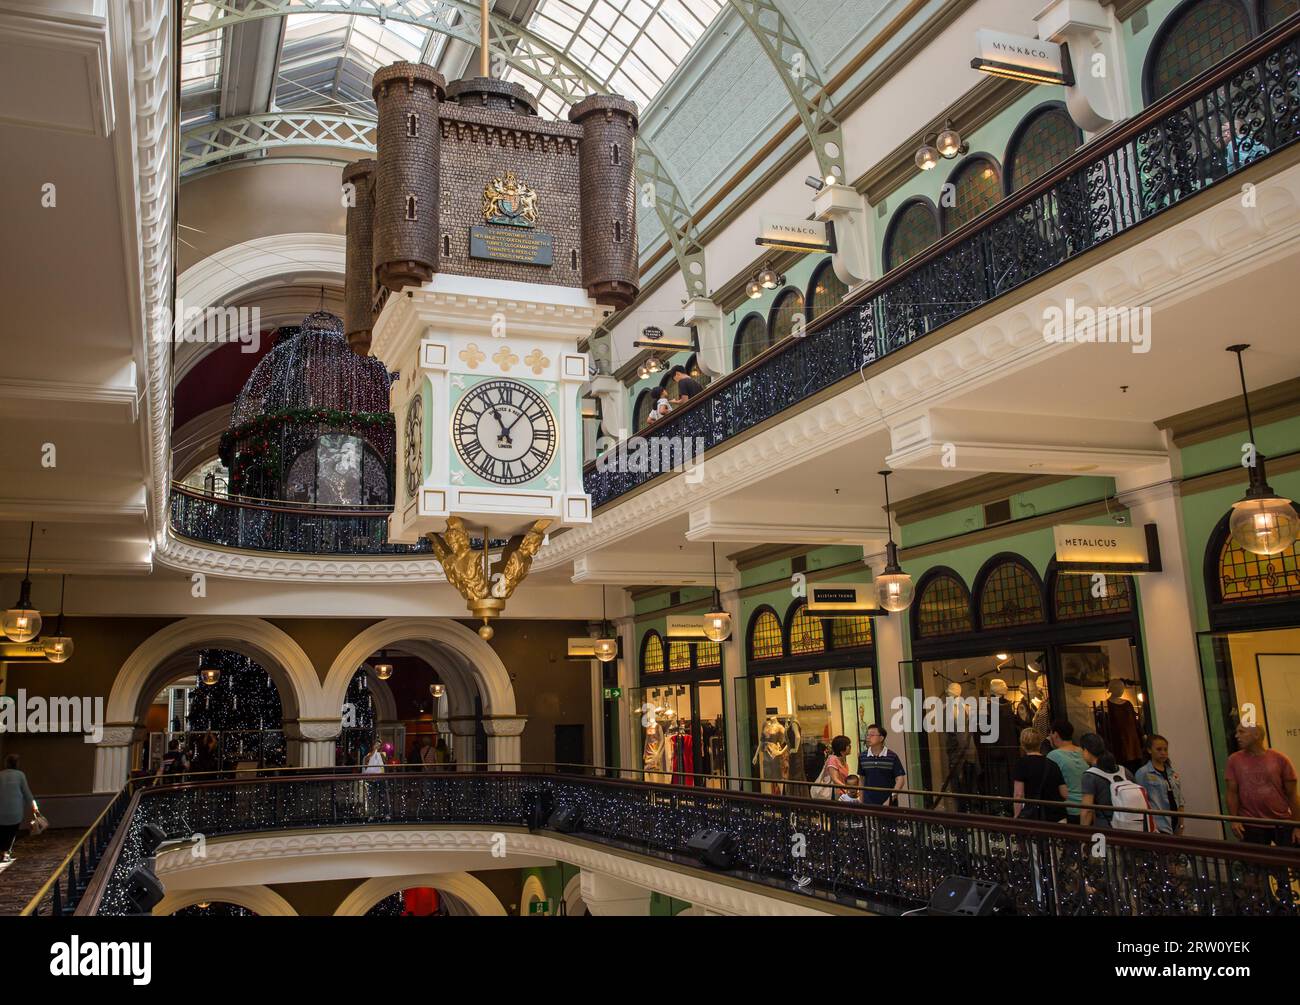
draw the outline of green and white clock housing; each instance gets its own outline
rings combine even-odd
[[[552,518],[556,526],[591,522],[590,497],[583,491],[580,389],[589,379],[589,356],[573,349],[609,312],[578,289],[439,274],[424,286],[391,296],[375,324],[373,348],[389,369],[400,374],[390,393],[397,426],[398,491],[389,525],[389,541],[410,544],[429,532],[445,530],[447,518],[454,515],[499,534],[519,533],[540,518]]]

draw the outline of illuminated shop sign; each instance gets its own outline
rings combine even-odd
[[[1032,38],[988,29],[979,29],[976,34],[977,55],[971,61],[971,67],[988,74],[1032,83],[1073,86],[1074,80],[1067,46]]]
[[[671,639],[690,641],[707,641],[707,637],[704,631],[705,619],[704,615],[668,615],[666,629],[666,636]]]
[[[1053,528],[1058,571],[1076,573],[1140,573],[1161,571],[1159,545],[1156,524],[1148,524],[1143,527],[1107,525],[1061,525]]]
[[[765,214],[760,217],[760,234],[755,244],[776,249],[799,252],[822,251],[835,252],[833,229],[827,223],[794,216]]]
[[[884,616],[889,613],[877,606],[877,589],[875,583],[850,583],[839,582],[828,584],[808,584],[806,612],[820,618],[848,618],[868,616]]]
[[[574,660],[587,660],[596,658],[595,645],[596,639],[592,637],[570,637],[567,641],[567,659]],[[617,639],[618,645],[618,658],[622,658],[622,640],[620,635]]]

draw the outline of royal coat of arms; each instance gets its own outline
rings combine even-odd
[[[486,187],[483,194],[483,216],[486,223],[520,227],[533,227],[538,220],[536,191],[518,179],[512,171],[507,171],[504,176],[493,179]]]

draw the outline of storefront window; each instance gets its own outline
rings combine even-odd
[[[645,780],[652,783],[723,788],[726,771],[724,713],[720,680],[693,683],[669,684],[637,688],[631,691],[631,708],[634,719],[633,734],[637,738]]]

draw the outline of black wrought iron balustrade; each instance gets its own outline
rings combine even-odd
[[[686,842],[701,828],[715,828],[734,835],[737,874],[752,881],[815,898],[835,898],[899,910],[925,904],[944,877],[955,874],[998,882],[1013,896],[1018,913],[1034,915],[1286,915],[1300,914],[1300,852],[1239,844],[1109,832],[1099,857],[1094,834],[1077,827],[924,811],[862,807],[710,789],[689,789],[562,774],[495,771],[279,777],[198,785],[163,785],[141,792],[112,859],[77,913],[120,914],[130,910],[125,894],[128,877],[142,862],[139,831],[147,823],[157,824],[171,839],[321,827],[426,824],[478,826],[545,826],[551,810],[565,805],[579,810],[578,836],[613,848],[673,860],[690,858]]]
[[[392,544],[387,541],[387,511],[373,508],[336,509],[283,505],[212,496],[173,485],[171,496],[171,526],[175,533],[188,539],[218,546],[248,550],[320,555],[402,555],[431,553],[430,545],[424,539],[415,545]]]
[[[803,337],[790,337],[705,390],[701,396],[639,433],[652,443],[670,438],[711,449],[988,303],[1294,143],[1300,136],[1300,16],[1296,16],[1079,152],[1058,167],[892,272],[808,327]],[[608,462],[588,464],[584,482],[596,508],[657,477],[663,467]]]

